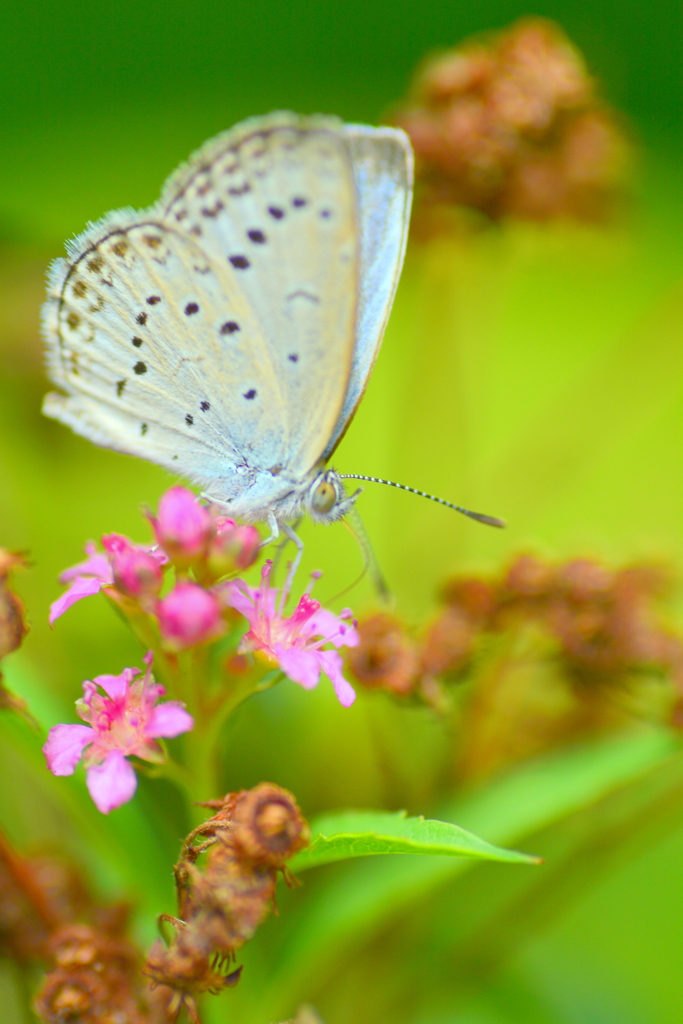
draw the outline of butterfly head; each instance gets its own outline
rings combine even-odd
[[[362,488],[357,489],[352,495],[347,494],[337,472],[328,468],[317,473],[310,484],[306,497],[306,509],[315,522],[328,523],[334,522],[344,517],[354,504],[356,499],[361,492]]]

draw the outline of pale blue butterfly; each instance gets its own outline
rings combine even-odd
[[[108,214],[67,246],[68,256],[53,263],[44,319],[50,377],[66,394],[47,394],[43,411],[99,445],[148,459],[189,478],[230,514],[252,522],[268,521],[273,538],[282,530],[302,547],[289,524],[306,511],[317,521],[332,522],[348,513],[357,495],[346,494],[340,475],[326,467],[361,399],[379,349],[402,266],[410,212],[413,166],[410,142],[401,130],[344,124],[335,118],[278,113],[245,121],[208,142],[168,179],[159,201],[146,211],[121,210]]]

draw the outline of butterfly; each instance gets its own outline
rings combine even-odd
[[[247,120],[207,142],[167,180],[159,200],[146,211],[112,211],[67,245],[67,257],[52,264],[43,319],[50,378],[61,392],[47,394],[42,411],[99,445],[148,459],[193,481],[230,514],[250,522],[268,522],[273,540],[281,530],[301,544],[289,524],[305,513],[324,523],[342,518],[356,501],[328,463],[353,417],[365,389],[380,346],[401,271],[410,217],[413,167],[411,144],[402,130],[346,124],[335,118],[281,112]]]

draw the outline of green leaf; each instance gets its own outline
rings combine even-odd
[[[515,863],[539,863],[539,859],[530,855],[497,847],[454,824],[447,822],[407,816],[407,811],[389,812],[365,810],[352,810],[321,816],[312,824],[312,844],[293,859],[289,866],[295,873],[320,865],[353,858],[387,854],[411,854],[456,856]]]

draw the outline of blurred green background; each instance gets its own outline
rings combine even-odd
[[[170,479],[155,467],[95,448],[39,414],[45,383],[38,323],[46,262],[62,253],[62,242],[111,208],[152,204],[166,175],[207,137],[246,116],[280,108],[328,112],[373,124],[404,93],[416,64],[429,52],[532,13],[556,19],[585,54],[609,101],[627,117],[638,155],[633,204],[624,220],[610,228],[520,223],[411,248],[384,347],[363,404],[335,459],[337,469],[394,478],[510,521],[506,533],[487,530],[418,498],[368,484],[360,511],[403,615],[427,616],[439,583],[450,571],[499,570],[511,553],[529,548],[554,558],[590,554],[614,563],[650,556],[683,565],[683,336],[680,3],[665,0],[650,6],[628,0],[464,4],[409,0],[350,0],[338,5],[303,0],[238,0],[36,3],[0,5],[0,546],[30,550],[34,567],[19,580],[33,628],[24,648],[6,663],[8,680],[31,699],[45,726],[71,719],[82,679],[140,662],[135,643],[99,598],[76,607],[51,633],[46,619],[59,571],[79,560],[83,543],[113,530],[146,540],[141,506],[153,506]],[[382,921],[371,934],[335,953],[321,974],[287,996],[314,999],[329,1024],[668,1024],[683,1018],[682,812],[674,800],[659,831],[643,816],[641,844],[629,840],[604,874],[589,855],[581,862],[575,891],[539,895],[528,931],[513,920],[506,954],[465,984],[455,933],[460,915],[476,917],[507,868],[486,866]],[[415,813],[435,813],[435,784],[448,760],[448,733],[424,710],[395,706],[385,695],[361,695],[351,711],[340,709],[324,686],[311,695],[288,683],[248,705],[231,724],[225,755],[225,790],[270,779],[293,789],[307,813],[344,805],[406,807]],[[173,794],[143,786],[136,807],[118,811],[115,845],[81,815],[77,779],[69,812],[53,805],[70,783],[43,778],[40,758],[19,728],[4,723],[0,819],[19,846],[48,839],[66,843],[110,888],[135,883],[135,864],[117,874],[116,857],[138,859],[157,876],[149,908],[172,910],[169,872],[184,825],[181,814],[162,826],[154,808],[174,809]],[[315,529],[305,526],[307,566],[325,570],[317,595],[323,599],[350,584],[362,564],[357,548],[342,526]],[[260,1018],[252,1008],[260,954],[252,952],[252,977],[221,1001],[221,1020],[261,1024],[294,1008],[264,1001]],[[357,612],[373,603],[367,580],[344,598]],[[534,850],[552,856],[557,837],[546,838],[539,822]],[[277,920],[264,929],[262,971],[279,927]],[[0,976],[8,1008],[14,992],[10,974]],[[72,830],[80,820],[92,852]],[[146,828],[159,833],[158,845],[145,844]]]

